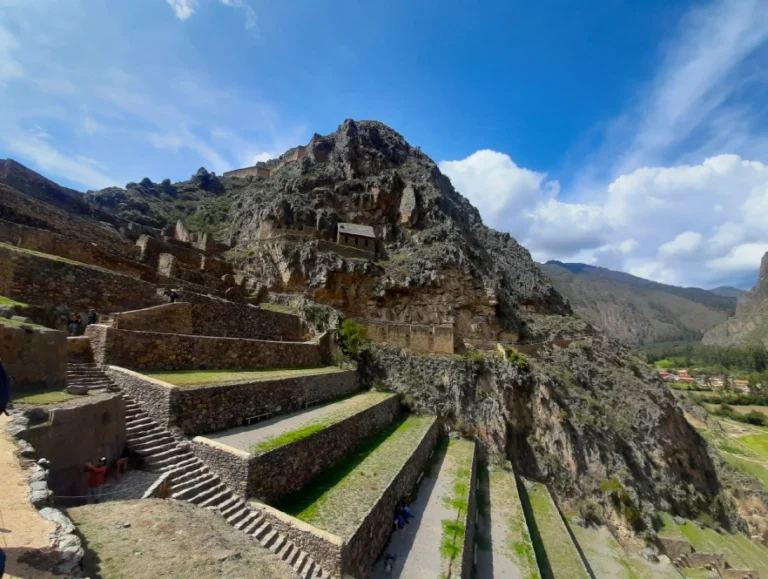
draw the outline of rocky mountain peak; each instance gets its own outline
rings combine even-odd
[[[762,258],[759,273],[758,281],[758,285],[764,284],[768,283],[768,252],[766,252]]]

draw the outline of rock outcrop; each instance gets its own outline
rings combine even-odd
[[[735,315],[720,325],[706,333],[702,341],[706,344],[727,346],[754,343],[768,345],[768,252],[762,257],[757,284],[751,290],[740,295],[738,299]]]

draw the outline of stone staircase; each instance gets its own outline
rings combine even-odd
[[[86,351],[82,351],[72,355],[68,355],[67,362],[67,391],[74,394],[87,394],[89,390],[109,388],[114,387],[114,383],[101,369],[94,361],[90,348]]]
[[[188,449],[184,443],[179,443],[170,432],[147,415],[135,401],[123,393],[126,404],[126,431],[128,448],[142,458],[149,470],[168,474],[167,478],[171,492],[170,498],[188,502],[217,512],[223,516],[230,525],[252,537],[291,566],[302,579],[331,579],[332,575],[320,568],[308,554],[274,529],[261,513],[249,507],[242,498],[234,494],[208,466]]]

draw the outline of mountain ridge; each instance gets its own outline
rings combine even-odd
[[[614,270],[580,263],[567,263],[551,260],[540,267],[551,278],[558,291],[567,297],[576,312],[592,323],[602,328],[614,337],[632,345],[642,345],[656,342],[700,340],[707,331],[722,323],[735,311],[736,299],[699,288],[680,287],[663,284]]]

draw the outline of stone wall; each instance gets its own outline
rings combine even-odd
[[[38,326],[20,325],[11,324],[0,317],[0,359],[13,382],[12,393],[20,393],[49,388],[64,388],[66,384],[67,338],[64,332],[49,329]]]
[[[87,328],[86,335],[91,337],[95,360],[101,364],[109,364],[136,370],[180,370],[203,369],[247,369],[321,366],[324,354],[317,342],[285,342],[202,336],[121,330],[101,325],[92,325]]]
[[[0,220],[0,242],[5,242],[13,246],[61,257],[83,263],[103,267],[127,275],[150,281],[154,281],[156,277],[155,271],[150,267],[138,262],[139,254],[139,248],[135,246],[126,244],[124,253],[135,249],[134,261],[128,259],[123,255],[105,250],[102,246],[65,237],[48,230],[35,228]]]
[[[97,267],[48,256],[0,244],[0,294],[15,300],[40,306],[52,306],[65,305],[76,311],[86,312],[91,307],[103,313],[136,309],[150,306],[163,302],[153,284]]]
[[[186,303],[169,303],[139,310],[117,313],[112,315],[114,328],[122,330],[145,331],[152,331],[164,333],[193,334],[192,313],[192,304]]]
[[[359,389],[357,374],[351,371],[242,383],[191,388],[180,388],[116,366],[106,368],[107,373],[119,387],[140,403],[150,416],[166,426],[177,426],[189,437],[244,425],[246,418],[267,413],[282,414],[301,409],[306,403],[332,399],[353,393]]]
[[[309,330],[300,317],[293,315],[262,309],[257,306],[229,301],[206,295],[183,291],[177,292],[181,301],[193,303],[192,317],[193,333],[201,335],[284,341],[303,341]]]
[[[407,324],[365,319],[359,321],[366,326],[366,337],[370,340],[377,343],[384,343],[394,347],[404,348],[421,353],[439,353],[454,354],[453,325],[449,324],[437,325]]]
[[[171,396],[180,388],[169,384],[117,366],[105,366],[103,370],[121,390],[134,399],[149,416],[164,426],[170,426],[176,423],[176,417],[171,414]]]
[[[299,490],[309,483],[315,476],[329,468],[367,438],[391,423],[400,411],[400,403],[397,396],[392,396],[374,406],[326,428],[306,438],[274,449],[257,456],[222,444],[215,440],[199,437],[194,439],[194,451],[228,482],[231,488],[247,497],[254,497],[271,504],[286,495]],[[232,454],[229,458],[221,454]],[[228,469],[226,473],[217,469]]]
[[[433,449],[439,433],[439,424],[437,419],[423,436],[417,448],[366,516],[358,528],[345,543],[342,556],[342,564],[344,571],[358,578],[366,577],[371,567],[387,543],[392,531],[393,514],[398,503],[410,495]]]
[[[29,427],[24,434],[25,439],[35,448],[37,456],[46,458],[51,462],[49,484],[50,488],[61,497],[82,496],[86,494],[88,477],[84,470],[85,462],[95,463],[101,456],[106,456],[110,465],[121,456],[125,443],[125,408],[123,398],[118,394],[103,394],[81,398],[73,405],[49,410],[48,422]],[[84,501],[73,499],[64,504],[77,504]]]
[[[250,176],[254,176],[268,178],[270,175],[270,170],[265,167],[260,167],[255,166],[229,171],[224,173],[223,176],[228,177],[236,177],[240,178]]]

